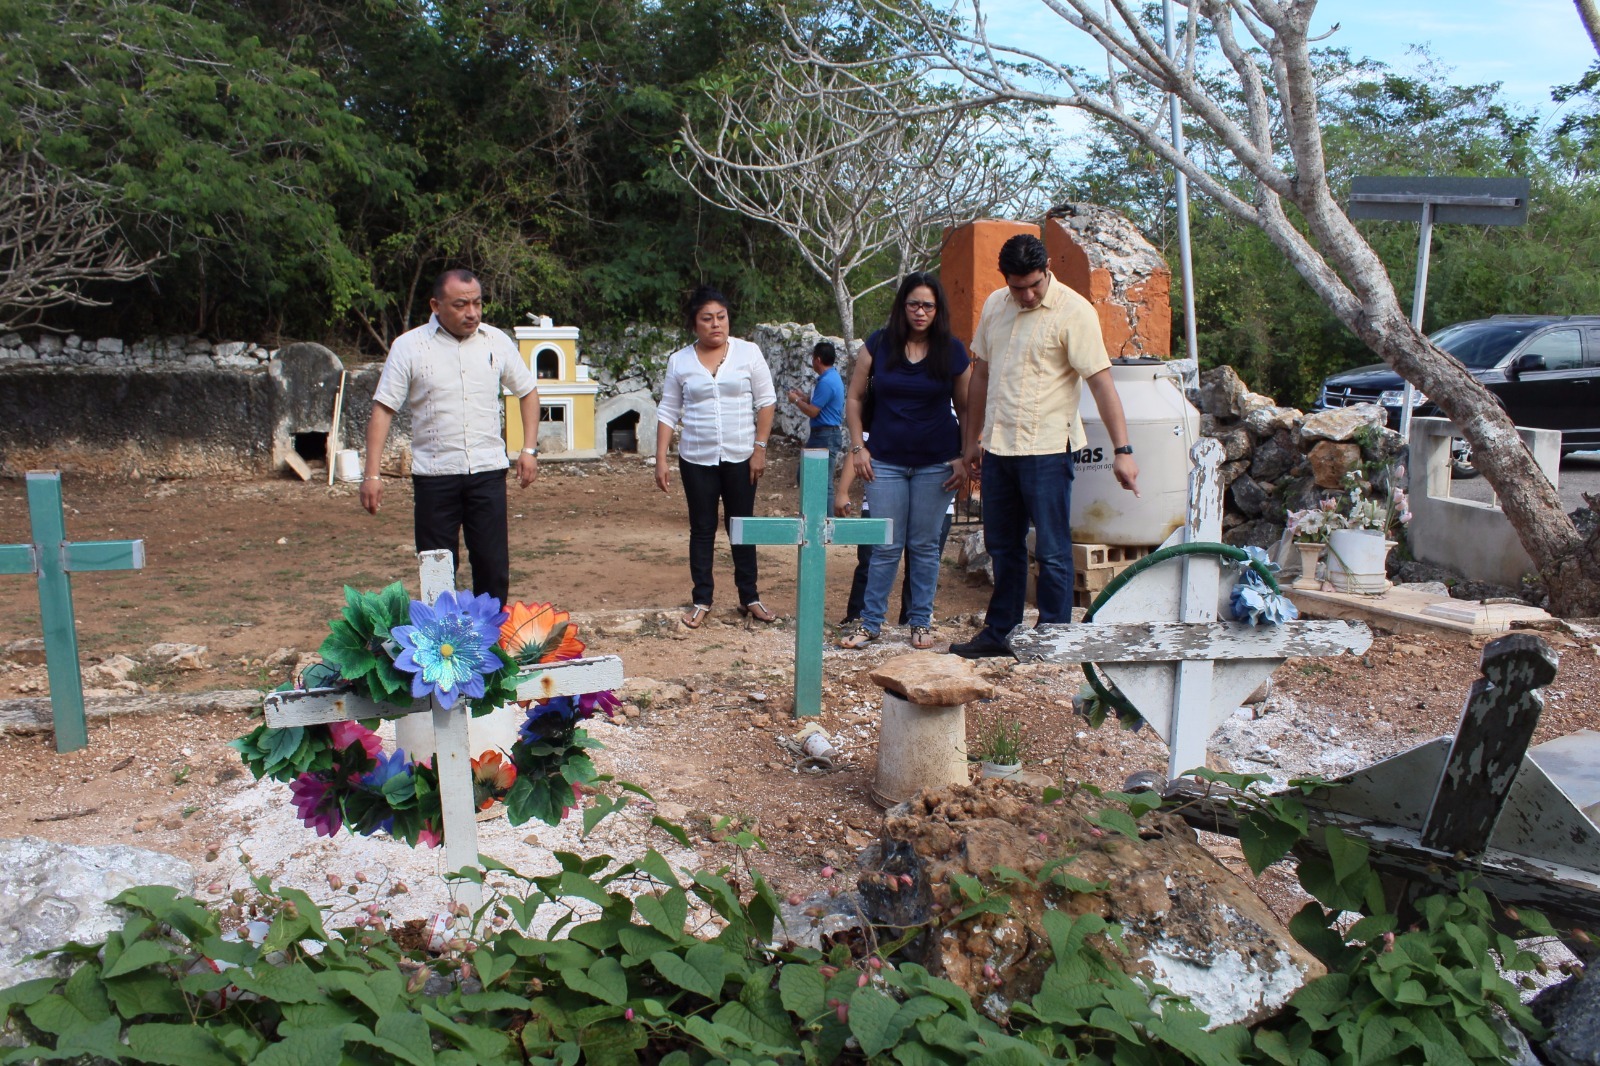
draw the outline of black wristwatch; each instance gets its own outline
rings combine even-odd
[[[1113,455],[1131,455],[1135,452],[1131,445],[1124,445],[1113,449]]]

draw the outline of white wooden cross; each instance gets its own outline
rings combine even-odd
[[[469,701],[460,698],[447,710],[431,698],[414,701],[409,708],[374,702],[344,689],[325,688],[268,693],[264,701],[265,724],[272,729],[376,718],[399,719],[426,712],[431,714],[443,822],[446,867],[451,872],[480,865],[468,729],[470,716]],[[578,695],[614,689],[623,683],[622,662],[618,656],[608,655],[541,664],[518,676],[517,696],[523,700]],[[455,588],[451,554],[443,550],[419,553],[421,600],[431,606],[443,592]],[[451,886],[452,899],[475,910],[482,902],[480,886],[470,881],[458,881]]]
[[[1169,779],[1205,765],[1208,738],[1287,657],[1321,657],[1366,651],[1372,636],[1364,624],[1339,621],[1300,621],[1258,626],[1227,620],[1232,584],[1221,582],[1220,558],[1194,554],[1164,561],[1137,576],[1102,605],[1091,623],[1042,625],[1030,631],[1020,628],[1011,635],[1010,646],[1022,661],[1096,663],[1169,747]],[[1170,537],[1167,543],[1220,542],[1222,512],[1221,445],[1205,437],[1191,451],[1188,524]]]

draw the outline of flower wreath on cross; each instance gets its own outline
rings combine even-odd
[[[445,591],[432,606],[410,599],[399,582],[375,594],[345,588],[347,605],[319,650],[322,662],[307,668],[297,682],[304,688],[346,688],[375,702],[408,709],[414,699],[433,697],[446,709],[465,698],[474,717],[516,701],[528,712],[508,757],[493,749],[472,760],[475,803],[481,811],[504,801],[508,821],[515,826],[535,818],[556,825],[577,799],[578,786],[597,777],[586,749],[599,746],[578,726],[596,713],[612,714],[619,703],[611,692],[518,701],[517,675],[538,664],[581,657],[586,648],[568,614],[549,604],[514,603],[508,612],[492,596]],[[444,839],[438,776],[430,760],[411,761],[401,749],[387,754],[370,724],[350,721],[276,729],[263,725],[232,743],[257,780],[268,777],[288,783],[301,821],[320,835],[332,836],[343,826],[364,836],[382,830],[411,845],[437,846]]]

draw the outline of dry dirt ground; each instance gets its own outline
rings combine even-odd
[[[204,670],[179,671],[146,664],[129,676],[152,693],[171,693],[170,711],[93,724],[88,750],[57,756],[49,734],[0,735],[0,836],[33,835],[78,843],[132,843],[171,852],[200,864],[207,879],[243,824],[233,812],[258,789],[225,743],[252,728],[244,714],[186,714],[184,692],[271,686],[284,679],[297,653],[314,651],[342,604],[341,585],[372,589],[400,579],[415,588],[409,485],[391,481],[385,508],[376,519],[359,510],[354,486],[280,480],[96,481],[69,475],[65,481],[68,537],[80,540],[144,537],[149,561],[141,573],[83,574],[73,580],[83,663],[123,654],[138,659],[156,641],[203,644],[209,649]],[[718,616],[694,633],[674,622],[687,597],[686,523],[681,493],[656,490],[647,463],[632,460],[549,466],[531,490],[512,493],[513,597],[557,602],[591,630],[624,611],[659,610],[634,634],[588,637],[591,653],[618,653],[628,674],[684,686],[597,730],[608,745],[601,768],[651,790],[663,814],[692,826],[702,861],[718,866],[734,857],[729,845],[712,840],[711,822],[723,816],[758,833],[767,847],[750,860],[785,892],[808,893],[826,885],[827,866],[849,868],[855,851],[875,836],[879,813],[868,795],[875,770],[878,690],[866,677],[870,664],[907,649],[898,631],[864,652],[826,651],[823,725],[844,754],[837,770],[819,776],[797,772],[777,740],[798,726],[789,716],[793,623],[753,628],[731,611],[731,564],[720,548]],[[1266,701],[1236,715],[1213,740],[1212,750],[1240,771],[1334,774],[1453,730],[1482,644],[1380,635],[1365,656],[1285,663]],[[981,667],[998,684],[996,698],[969,709],[969,742],[1002,715],[1024,726],[1033,772],[1117,787],[1131,771],[1165,766],[1165,749],[1150,731],[1092,730],[1070,708],[1082,680],[1078,669],[990,660]],[[1558,631],[1547,635],[1562,656],[1537,741],[1600,725],[1600,648]],[[968,637],[988,595],[947,568],[937,610],[942,641]],[[33,582],[15,577],[0,584],[0,645],[39,634]],[[786,549],[760,550],[765,602],[789,618],[795,606],[794,554]],[[792,513],[793,453],[778,456],[758,500],[761,514]],[[0,480],[0,544],[28,540],[23,484]],[[47,692],[43,668],[0,660],[0,700]],[[840,617],[854,549],[831,549],[827,618]],[[1291,874],[1276,868],[1264,877],[1263,893],[1285,919],[1297,905]],[[1231,840],[1206,838],[1226,864],[1249,876]],[[509,847],[538,847],[534,837],[511,835]],[[536,856],[499,853],[515,866]]]

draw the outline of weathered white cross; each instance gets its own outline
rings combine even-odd
[[[0,574],[35,574],[38,582],[41,617],[56,747],[62,754],[88,745],[78,648],[71,595],[71,573],[85,571],[142,569],[144,565],[144,542],[140,540],[93,542],[67,542],[59,471],[30,471],[25,475],[33,543],[0,546]]]
[[[439,777],[446,867],[451,872],[480,865],[468,729],[471,717],[468,700],[458,699],[452,708],[439,707],[435,698],[416,700],[408,709],[375,702],[342,689],[325,688],[268,693],[264,701],[265,724],[272,729],[376,718],[400,719],[413,714],[431,713],[436,748],[434,765]],[[579,695],[613,689],[623,682],[622,662],[618,656],[608,655],[542,664],[518,676],[517,695],[522,700]],[[449,551],[420,552],[420,599],[431,606],[443,592],[454,589],[454,573]],[[475,909],[482,901],[480,887],[471,881],[457,881],[451,887],[452,899]]]
[[[1220,559],[1191,554],[1154,564],[1106,601],[1088,624],[1054,624],[1014,631],[1008,643],[1022,661],[1096,663],[1169,747],[1169,779],[1205,765],[1208,738],[1287,657],[1333,656],[1364,651],[1371,643],[1371,633],[1360,623],[1337,621],[1300,621],[1258,626],[1226,620],[1232,588],[1220,581]],[[1222,489],[1219,468],[1224,454],[1218,441],[1206,437],[1192,448],[1187,528],[1175,532],[1169,543],[1217,543],[1221,541]]]

